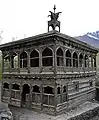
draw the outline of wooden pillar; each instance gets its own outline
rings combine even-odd
[[[2,74],[4,71],[4,53],[2,51]],[[3,79],[3,76],[2,77]]]
[[[41,102],[41,110],[43,110],[43,84],[40,85],[40,90]]]
[[[33,89],[32,84],[30,84],[30,108],[32,108],[32,93]]]
[[[56,116],[56,114],[57,110],[56,112],[57,104],[57,85],[56,80],[55,78],[55,82],[54,93],[54,111]]]
[[[18,52],[18,73],[20,73],[20,52]]]
[[[27,60],[27,65],[28,73],[30,73],[30,51],[28,49]]]
[[[11,103],[11,95],[12,83],[10,79],[9,88],[9,103]]]
[[[54,50],[53,55],[53,60],[54,72],[54,76],[57,72],[57,60],[56,49],[56,45],[54,45],[53,52]],[[55,41],[55,38],[54,39]]]
[[[42,50],[43,49],[39,48],[39,52],[40,50],[39,55],[39,64],[40,72],[42,72]]]
[[[22,81],[21,79],[20,90],[20,106],[22,106],[22,96],[23,88]]]
[[[65,71],[66,65],[66,60],[65,51],[64,49],[64,54],[63,55],[65,56],[63,56],[64,68],[64,73],[66,70]]]
[[[11,74],[12,62],[12,55],[10,51],[9,53],[9,57],[10,57],[9,61],[10,63],[9,67],[9,71]]]
[[[71,54],[71,61],[72,73],[73,71],[73,54]]]
[[[83,56],[83,72],[85,72],[85,56]]]

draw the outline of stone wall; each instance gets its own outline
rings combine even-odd
[[[67,120],[98,120],[99,118],[99,107],[97,107],[93,109],[79,115],[69,119]]]

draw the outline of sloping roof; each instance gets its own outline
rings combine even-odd
[[[61,33],[55,30],[53,31],[52,31],[45,33],[30,37],[26,38],[11,42],[0,45],[0,49],[7,47],[14,46],[20,44],[27,43],[33,41],[37,41],[43,38],[47,38],[52,36],[56,36],[60,37],[64,39],[64,41],[67,40],[75,43],[79,45],[84,45],[82,46],[87,47],[94,50],[97,50],[95,47],[91,46],[88,44],[73,37],[71,37],[67,35]]]

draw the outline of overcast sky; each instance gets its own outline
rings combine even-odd
[[[0,0],[0,31],[4,30],[3,31],[2,36],[3,38],[1,43],[12,41],[12,37],[14,37],[17,39],[32,36],[43,33],[47,32],[47,21],[51,19],[47,17],[49,15],[49,11],[53,11],[53,7],[55,3],[56,7],[56,12],[62,12],[62,13],[59,18],[59,19],[61,22],[61,32],[68,35],[73,36],[78,36],[88,32],[93,32],[99,30],[99,0]]]

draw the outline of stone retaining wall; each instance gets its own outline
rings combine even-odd
[[[69,119],[68,120],[99,120],[99,107],[97,107],[93,109],[79,115]],[[97,116],[97,119],[96,118]]]

